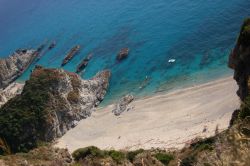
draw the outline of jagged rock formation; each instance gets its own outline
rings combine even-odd
[[[22,49],[18,49],[20,50],[15,51],[12,55],[5,59],[0,59],[0,89],[2,89],[6,87],[11,83],[25,71],[33,61],[38,54],[38,51],[32,50]]]
[[[14,97],[18,94],[21,94],[22,90],[24,86],[24,84],[14,82],[14,83],[11,84],[3,90],[0,90],[0,108],[3,105],[9,100]]]
[[[103,99],[109,84],[110,72],[106,70],[99,73],[91,80],[82,80],[77,74],[65,71],[61,69],[47,69],[37,66],[33,72],[32,72],[30,80],[27,80],[22,93],[9,101],[0,110],[0,138],[4,139],[10,147],[13,152],[24,151],[36,147],[39,141],[51,141],[58,137],[62,136],[66,131],[75,126],[78,121],[89,116],[95,108]]]
[[[111,111],[115,114],[113,115],[119,116],[122,112],[127,111],[129,111],[131,108],[127,106],[134,100],[134,97],[131,95],[127,95],[123,97],[119,100],[119,102],[115,105],[115,109]]]

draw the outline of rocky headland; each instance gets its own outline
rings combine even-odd
[[[39,53],[39,52],[35,50],[20,49],[18,50],[17,50],[10,56],[4,59],[0,59],[0,89],[4,89],[5,88],[11,83],[17,79],[29,66],[32,63]]]
[[[0,139],[4,140],[10,149],[11,152],[27,151],[37,146],[41,142],[49,142],[63,135],[68,130],[76,125],[78,121],[91,115],[91,112],[95,110],[95,108],[103,99],[109,84],[110,72],[106,70],[99,73],[93,78],[90,80],[82,80],[77,74],[65,71],[61,69],[46,69],[40,66],[37,66],[32,73],[30,79],[27,81],[21,94],[8,101],[0,110]]]

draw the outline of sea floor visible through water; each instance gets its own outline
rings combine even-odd
[[[38,62],[33,64],[18,80],[22,82],[28,79],[35,65],[40,65],[51,68],[60,68],[62,60],[70,49],[76,45],[81,45],[82,49],[63,69],[75,72],[77,65],[91,52],[93,56],[85,70],[81,75],[84,79],[92,78],[99,70],[110,69],[112,73],[109,90],[102,105],[106,105],[118,100],[127,93],[131,93],[137,97],[149,96],[161,92],[170,91],[206,82],[231,75],[232,71],[227,68],[228,55],[233,47],[242,22],[250,13],[250,0],[229,0],[205,1],[199,0],[190,2],[189,0],[161,0],[156,2],[137,0],[132,1],[118,0],[114,2],[106,0],[74,0],[70,1],[64,0],[58,1],[50,0],[44,1],[22,0],[0,0],[0,57],[6,57],[19,48],[36,48],[43,43],[49,45],[52,41],[56,41],[56,47],[50,51],[46,52]],[[116,62],[116,54],[124,47],[130,47],[129,57],[120,63]],[[169,63],[169,59],[175,59],[174,63]]]

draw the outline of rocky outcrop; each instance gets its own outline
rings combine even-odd
[[[234,48],[229,57],[229,67],[233,69],[234,69],[234,78],[237,82],[239,86],[239,89],[237,93],[241,100],[244,100],[249,93],[250,83],[249,74],[250,76],[250,19],[246,19],[242,26],[237,42]]]
[[[133,108],[129,107],[129,105],[134,99],[134,97],[133,96],[129,94],[130,95],[127,95],[120,99],[120,101],[115,105],[115,109],[111,111],[115,114],[113,115],[119,116],[122,112],[127,111],[128,111]]]
[[[3,59],[0,59],[0,89],[2,89],[6,87],[11,83],[25,71],[33,61],[38,54],[38,51],[32,50],[22,49],[18,49],[20,50],[15,51],[12,55],[7,58]]]
[[[95,108],[103,99],[109,84],[110,72],[106,70],[99,73],[93,78],[90,80],[82,80],[77,74],[65,71],[61,69],[47,69],[37,66],[32,73],[30,80],[26,81],[23,92],[5,104],[0,110],[0,128],[4,130],[0,130],[0,138],[3,138],[10,146],[13,152],[26,150],[24,149],[30,149],[36,146],[39,141],[51,141],[63,135],[68,130],[76,125],[78,121],[91,115],[91,112],[95,110]]]
[[[121,61],[127,58],[127,57],[129,53],[129,48],[125,48],[121,49],[116,58],[118,60],[116,61]]]
[[[3,90],[0,90],[0,107],[4,104],[9,100],[19,94],[21,94],[22,90],[24,86],[25,85],[21,83],[17,83],[15,82],[11,84]]]

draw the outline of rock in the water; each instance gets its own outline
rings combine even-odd
[[[134,100],[134,97],[133,96],[129,94],[129,95],[124,96],[116,105],[114,110],[112,112],[115,114],[113,115],[119,116],[122,112],[127,111],[128,111],[132,108],[128,106],[130,105],[129,104]]]
[[[0,128],[5,130],[0,130],[0,138],[3,138],[9,145],[12,151],[25,151],[25,149],[30,149],[37,146],[37,142],[42,141],[51,141],[65,134],[68,130],[76,125],[78,121],[91,115],[91,113],[95,108],[103,99],[109,84],[110,72],[106,70],[99,73],[91,80],[83,80],[75,73],[67,72],[61,69],[47,69],[37,66],[32,73],[30,78],[25,85],[22,93],[5,104],[0,110]]]
[[[118,61],[122,61],[123,59],[127,58],[127,57],[129,53],[129,48],[125,48],[121,49],[116,58]]]
[[[0,59],[0,89],[2,89],[6,87],[11,83],[25,71],[33,61],[38,54],[38,52],[34,50],[19,49],[17,51],[7,58],[3,59]]]

